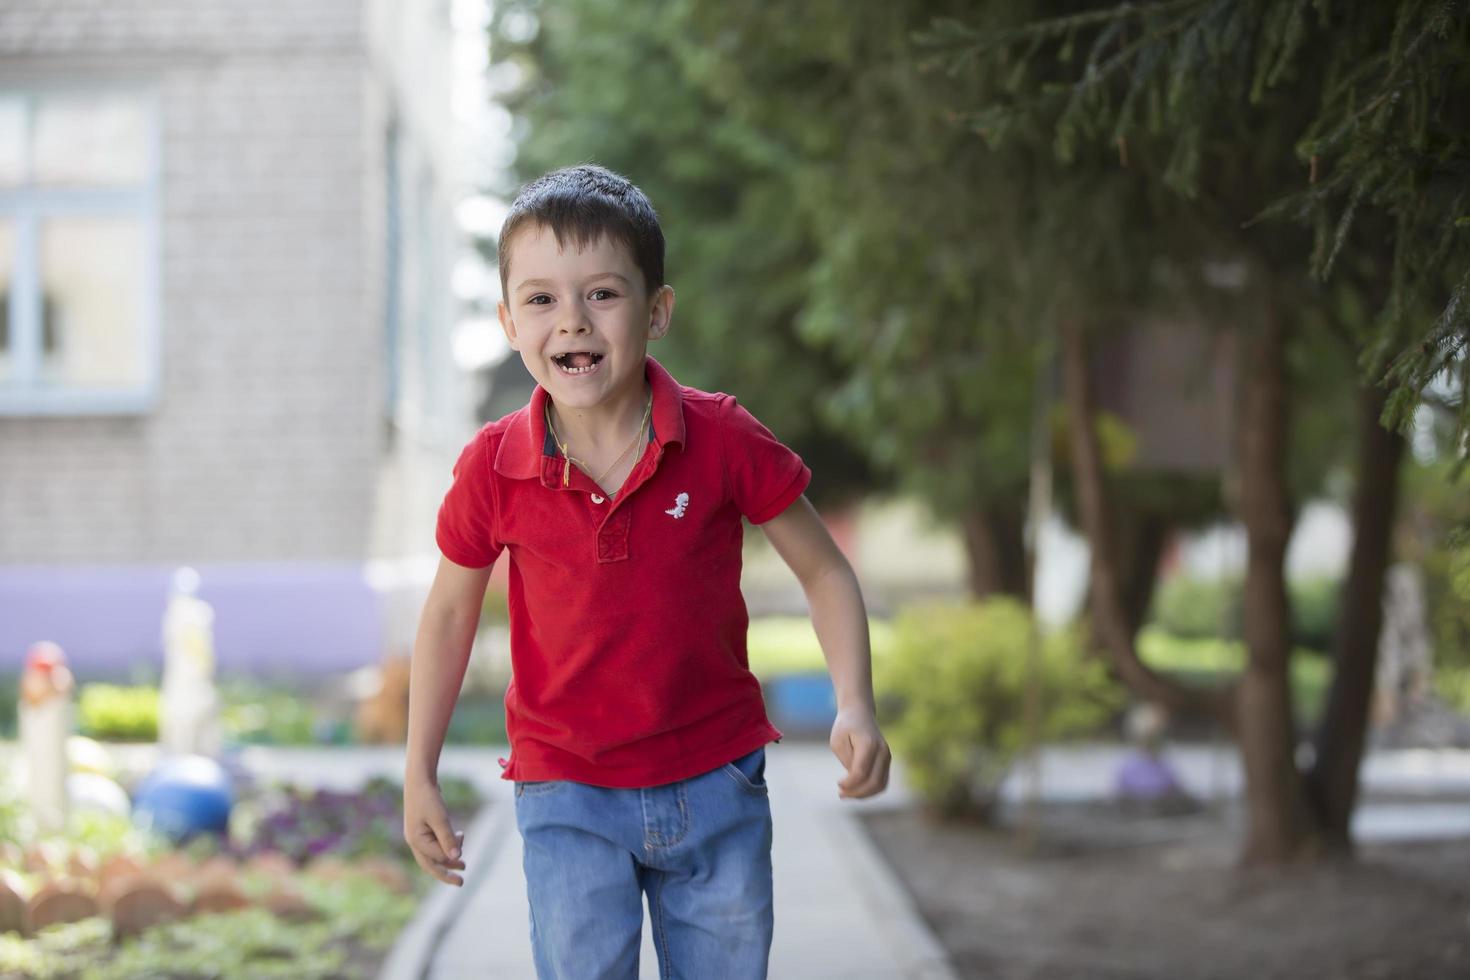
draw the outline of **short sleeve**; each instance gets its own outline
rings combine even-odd
[[[482,568],[493,564],[503,547],[495,538],[493,498],[490,485],[489,442],[486,432],[481,431],[465,446],[453,468],[453,481],[439,508],[435,538],[440,551],[455,564],[470,568]]]
[[[810,483],[811,473],[798,454],[778,440],[770,430],[739,404],[734,396],[726,395],[719,406],[726,472],[734,501],[739,511],[754,524],[761,524],[777,516],[800,497]]]

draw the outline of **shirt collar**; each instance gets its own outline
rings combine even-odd
[[[515,479],[532,479],[541,476],[544,457],[556,455],[557,451],[545,424],[545,408],[549,395],[541,385],[537,384],[528,405],[516,413],[508,424],[495,458],[495,470],[502,475]],[[651,385],[652,395],[651,425],[653,442],[661,448],[671,444],[685,445],[685,424],[680,386],[670,373],[650,355],[645,355],[645,377]]]

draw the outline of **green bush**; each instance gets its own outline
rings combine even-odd
[[[875,684],[883,729],[893,751],[902,758],[910,784],[940,816],[990,818],[1002,780],[1024,745],[1026,684],[1031,618],[1027,606],[1011,598],[994,598],[977,604],[916,606],[904,611],[896,622],[890,655],[875,659]],[[1111,682],[1101,661],[1084,656],[1076,629],[1045,635],[1039,649],[1040,739],[1055,740],[1095,731],[1122,706],[1124,693]]]
[[[292,745],[314,744],[319,741],[317,734],[319,721],[309,696],[300,691],[270,685],[249,677],[233,677],[219,680],[218,689],[221,703],[220,720],[222,733],[228,738],[245,744]]]
[[[0,739],[11,739],[17,736],[18,674],[0,674]]]
[[[152,741],[158,738],[159,690],[151,686],[127,686],[102,683],[90,683],[81,686],[78,707],[78,722],[81,733],[100,740],[121,741]]]
[[[1211,639],[1221,637],[1240,637],[1243,633],[1243,581],[1238,578],[1203,579],[1183,576],[1177,576],[1162,583],[1156,593],[1150,614],[1151,624],[1174,636],[1185,639]],[[1329,651],[1337,619],[1341,580],[1333,577],[1317,577],[1289,582],[1291,643],[1319,653]]]
[[[1427,610],[1433,641],[1436,670],[1470,668],[1470,530],[1458,529],[1446,537],[1442,546],[1429,551],[1423,558]]]
[[[312,744],[318,741],[316,730],[319,720],[309,697],[297,691],[270,685],[248,678],[223,678],[218,683],[221,730],[227,738],[248,744]],[[81,733],[100,740],[121,741],[153,741],[158,737],[160,690],[154,685],[120,685],[104,683],[88,683],[81,686],[78,708],[78,722]]]
[[[1177,576],[1160,583],[1154,598],[1150,619],[1152,624],[1172,635],[1186,639],[1210,639],[1222,636],[1241,636],[1243,620],[1240,581],[1233,579],[1201,579],[1183,576]]]
[[[499,745],[508,741],[505,725],[505,710],[503,698],[492,698],[481,696],[462,697],[455,704],[445,738],[448,744]]]
[[[1330,576],[1292,581],[1289,586],[1291,613],[1291,641],[1293,645],[1317,652],[1327,652],[1331,650],[1340,605],[1341,580]]]
[[[1433,685],[1436,694],[1455,710],[1464,714],[1470,714],[1470,666],[1437,667],[1434,672]]]

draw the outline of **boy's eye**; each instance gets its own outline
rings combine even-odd
[[[606,288],[599,288],[593,291],[592,296],[593,299],[607,299],[614,298],[617,294],[611,290]]]
[[[526,301],[528,305],[546,305],[541,301],[545,300],[546,304],[550,302],[550,298],[544,294],[538,294],[531,297]]]

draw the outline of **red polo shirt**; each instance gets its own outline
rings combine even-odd
[[[758,525],[778,515],[802,495],[812,475],[801,459],[729,395],[683,387],[651,356],[644,371],[652,389],[652,439],[614,500],[574,465],[568,486],[562,487],[564,461],[544,425],[545,390],[538,385],[527,406],[483,427],[463,450],[438,515],[436,540],[445,557],[464,567],[486,567],[508,549],[512,679],[504,697],[511,756],[501,778],[524,781],[564,779],[618,788],[657,786],[708,771],[782,736],[766,716],[759,683],[748,667],[746,641],[748,614],[740,591],[743,517]]]

